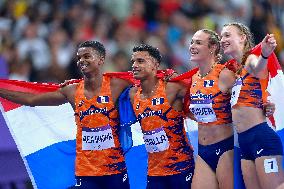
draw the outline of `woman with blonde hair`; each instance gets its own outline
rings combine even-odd
[[[252,35],[247,27],[240,23],[229,23],[224,26],[221,33],[221,43],[224,50],[224,54],[231,56],[238,64],[237,79],[232,90],[231,102],[233,122],[237,129],[239,142],[241,153],[241,162],[242,172],[245,183],[247,189],[268,188],[274,189],[284,181],[284,174],[282,165],[283,153],[282,144],[278,135],[269,127],[263,114],[263,96],[261,82],[260,80],[268,77],[267,60],[269,56],[274,50],[277,44],[273,34],[267,34],[261,44],[261,55],[257,56],[251,53],[251,49],[254,47]]]

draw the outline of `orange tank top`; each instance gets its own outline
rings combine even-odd
[[[262,88],[260,79],[254,77],[250,74],[243,68],[241,72],[240,76],[236,81],[233,87],[232,92],[231,101],[231,105],[232,107],[239,106],[246,106],[250,107],[261,108],[261,110],[263,106],[262,93]]]
[[[198,74],[195,74],[192,79],[192,84],[190,90],[190,104],[189,108],[191,112],[194,116],[199,124],[206,125],[210,126],[217,125],[232,123],[232,118],[230,100],[231,95],[222,93],[218,87],[219,77],[220,72],[225,68],[225,66],[217,63],[208,75],[202,78],[199,77]]]
[[[141,125],[145,144],[148,155],[148,176],[163,176],[177,174],[186,171],[193,166],[193,151],[187,139],[183,123],[184,119],[184,113],[176,111],[171,107],[167,99],[165,91],[165,81],[159,80],[156,92],[151,98],[143,99],[140,97],[142,89],[139,87],[137,92],[134,97],[133,109]]]
[[[75,117],[77,126],[76,149],[76,176],[99,176],[117,174],[126,171],[126,167],[122,149],[119,142],[118,135],[119,124],[118,123],[118,112],[113,102],[110,87],[110,77],[104,76],[103,79],[101,90],[98,95],[90,99],[87,99],[84,94],[84,81],[81,81],[78,85],[76,90],[75,101],[76,108],[75,109]]]

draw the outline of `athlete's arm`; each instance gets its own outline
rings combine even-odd
[[[261,43],[261,55],[258,57],[254,55],[249,55],[249,56],[246,61],[246,66],[247,64],[250,68],[253,75],[259,78],[263,78],[267,77],[268,72],[267,70],[268,56],[273,52],[277,45],[276,40],[273,34],[267,34]]]
[[[68,102],[67,97],[66,92],[70,91],[65,87],[57,90],[57,91],[40,94],[33,94],[25,92],[20,92],[3,89],[0,89],[0,97],[4,98],[10,101],[20,104],[31,106],[37,106],[54,105],[58,105]]]
[[[226,68],[222,70],[219,75],[219,88],[222,93],[229,93],[227,92],[231,93],[231,90],[235,82],[236,78],[235,73],[230,70]]]

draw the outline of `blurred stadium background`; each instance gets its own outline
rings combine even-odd
[[[283,70],[284,66],[284,8],[284,0],[157,0],[33,0],[0,0],[0,78],[6,78],[20,80],[44,82],[63,82],[68,79],[81,77],[77,70],[75,56],[76,48],[79,43],[86,40],[98,40],[105,45],[107,52],[105,71],[111,72],[116,71],[127,71],[131,69],[130,58],[132,47],[143,42],[158,47],[163,56],[163,63],[160,68],[172,68],[182,73],[193,67],[189,62],[189,55],[188,50],[191,38],[195,31],[202,28],[208,28],[220,32],[223,24],[234,21],[241,22],[249,26],[254,35],[256,44],[260,42],[266,33],[274,33],[278,44],[276,52]],[[0,128],[0,189],[19,189],[32,188],[22,160],[6,127],[2,124]]]

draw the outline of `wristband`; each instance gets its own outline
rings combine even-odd
[[[264,59],[268,59],[269,57],[268,55],[266,58],[266,55],[265,57],[261,51],[261,57]]]

